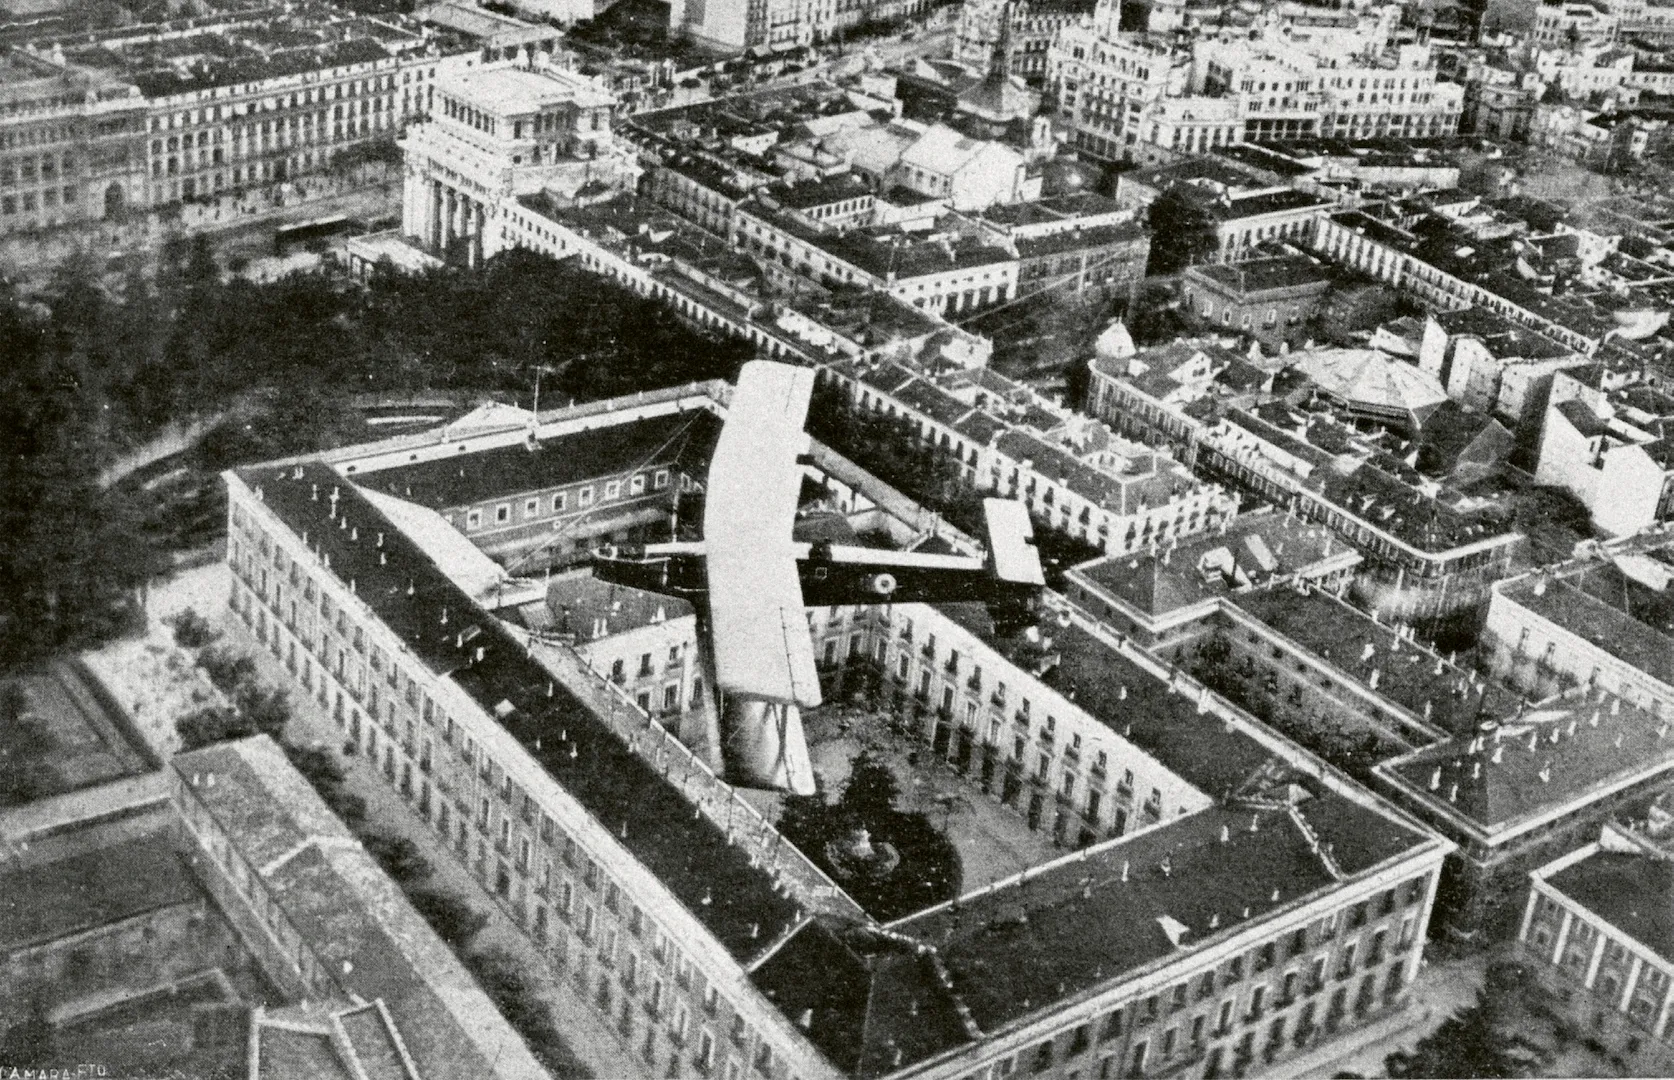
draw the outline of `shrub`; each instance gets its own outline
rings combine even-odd
[[[405,837],[395,837],[373,832],[361,837],[364,847],[392,878],[404,886],[422,881],[430,876],[432,871],[429,861],[421,852],[417,844]]]
[[[182,748],[188,752],[217,742],[246,737],[254,732],[237,710],[221,706],[205,706],[179,718],[176,723],[176,730],[182,740]]]
[[[284,690],[262,688],[251,682],[246,682],[237,690],[236,703],[238,710],[252,730],[270,735],[277,741],[282,741],[282,736],[291,717],[288,696]]]
[[[172,626],[175,643],[182,647],[196,650],[212,644],[220,635],[203,616],[191,608],[186,608],[166,621]]]
[[[250,656],[219,647],[210,647],[202,650],[198,655],[198,663],[213,684],[225,694],[234,695],[240,686],[255,676],[255,662]]]

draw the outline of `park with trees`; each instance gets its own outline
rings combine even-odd
[[[375,437],[350,404],[355,395],[400,395],[440,389],[465,397],[530,403],[539,371],[544,402],[583,401],[733,374],[750,353],[747,343],[706,333],[672,316],[668,307],[566,262],[520,251],[507,252],[478,271],[447,267],[413,277],[380,270],[365,285],[328,272],[299,274],[266,284],[224,277],[205,240],[171,242],[151,277],[137,272],[111,283],[91,257],[63,265],[42,294],[28,297],[0,282],[0,671],[69,648],[88,647],[137,627],[136,592],[181,549],[213,540],[223,525],[219,470]],[[209,430],[192,448],[163,462],[177,475],[161,490],[144,471],[127,483],[110,481],[134,457],[195,421]]]

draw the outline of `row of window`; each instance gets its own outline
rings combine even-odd
[[[1020,775],[1027,772],[1027,755],[1032,746],[1035,755],[1034,776],[1039,783],[1049,783],[1054,764],[1059,764],[1059,795],[1066,802],[1077,797],[1084,752],[1082,732],[1070,730],[1060,735],[1057,716],[1044,715],[1036,729],[1033,702],[1025,696],[1009,699],[1006,683],[997,680],[985,696],[982,668],[974,664],[966,677],[957,649],[942,657],[934,633],[928,633],[918,649],[917,687],[920,698],[928,702],[935,680],[941,681],[941,710],[951,723],[956,703],[968,694],[962,726],[969,739],[981,738],[984,746],[996,748],[1002,745],[1002,732],[1010,730],[1012,758]],[[1087,774],[1081,811],[1093,827],[1101,827],[1108,795],[1114,795],[1109,807],[1121,832],[1136,789],[1133,769],[1124,767],[1112,790],[1107,790],[1112,776],[1108,750],[1099,748],[1085,764]],[[909,682],[913,671],[914,633],[911,619],[901,615],[895,638],[895,672],[903,682]],[[1151,786],[1144,805],[1150,822],[1161,818],[1163,794],[1160,786]],[[988,719],[985,733],[979,729],[981,717]],[[1002,787],[1002,802],[1006,793],[1015,797],[1016,792]]]
[[[249,102],[184,109],[151,118],[150,130],[154,132],[219,122],[225,119],[285,109],[294,109],[365,95],[389,92],[393,104],[394,75],[381,75],[362,79],[341,81],[328,86],[306,88],[286,95],[282,93]]]
[[[1674,977],[1664,968],[1645,963],[1635,950],[1580,918],[1572,918],[1562,952],[1555,961],[1550,954],[1562,930],[1564,907],[1544,893],[1535,893],[1535,911],[1526,939],[1569,977],[1593,992],[1597,1001],[1624,1012],[1643,1027],[1654,1032],[1674,981]],[[1674,1024],[1669,1024],[1662,1036],[1674,1042]],[[1597,970],[1591,969],[1595,955],[1598,959]],[[1641,961],[1637,972],[1633,969],[1636,959]]]
[[[654,978],[655,964],[672,964],[675,987],[687,993],[709,1016],[732,1016],[732,1040],[742,1047],[756,1041],[740,1016],[728,1010],[694,965],[680,956],[670,940],[603,872],[601,866],[492,760],[454,720],[435,707],[409,672],[402,671],[364,632],[308,578],[286,554],[263,534],[252,546],[247,535],[228,548],[235,570],[254,586],[271,564],[276,574],[261,593],[245,594],[235,586],[233,604],[266,640],[267,614],[243,598],[259,596],[275,616],[271,646],[279,656],[278,622],[285,619],[280,579],[290,581],[305,598],[318,593],[324,618],[354,651],[364,654],[374,677],[368,696],[371,717],[378,720],[378,676],[429,723],[441,725],[443,744],[456,746],[467,777],[481,778],[473,807],[462,788],[450,804],[443,789],[434,825],[445,834],[456,828],[456,848],[467,852],[472,820],[478,834],[478,872],[486,885],[512,907],[514,917],[542,940],[555,930],[554,950],[563,948],[564,933],[548,921],[549,904],[552,917],[573,928],[576,938],[586,945],[598,940],[601,965],[614,969],[619,959],[630,985],[643,969],[647,987],[664,985]],[[398,772],[395,761],[393,700],[385,699],[384,773],[410,800],[414,795],[410,762]],[[766,1077],[776,1071],[776,1057],[767,1043],[756,1043],[756,1069]],[[359,743],[359,714],[345,708],[339,690],[336,711]],[[369,759],[378,760],[378,728],[367,725],[365,745]],[[428,821],[430,816],[430,782],[420,779],[419,806]],[[251,521],[241,507],[234,507],[235,527],[248,530]],[[430,773],[428,740],[418,758],[421,774]],[[414,754],[414,725],[408,721],[404,751]],[[327,667],[322,664],[318,695],[325,701]],[[300,676],[310,690],[314,689],[311,667],[304,667]],[[490,882],[488,844],[491,836],[496,857]],[[701,1066],[706,1053],[700,1038],[694,1063]],[[673,1002],[676,996],[655,990],[659,1001]],[[644,941],[648,958],[642,960],[637,942]],[[544,854],[536,858],[537,840]],[[253,565],[260,551],[262,566]]]
[[[599,485],[588,483],[573,490],[573,507],[578,510],[594,506],[596,488],[602,487],[602,502],[608,502],[623,498],[626,486],[626,497],[638,497],[646,493],[648,483],[653,491],[664,491],[670,487],[670,470],[660,468],[651,474],[635,474],[626,480],[614,479]],[[568,512],[572,505],[572,491],[567,490],[548,494],[524,496],[521,501],[521,522]],[[485,515],[491,514],[491,523],[496,526],[510,525],[513,520],[513,502],[495,504],[490,511],[487,507],[472,508],[465,512],[466,532],[483,528]]]
[[[1232,1035],[1241,1025],[1246,1029],[1235,1057],[1253,1052],[1254,1029],[1270,1016],[1268,1061],[1284,1048],[1287,1018],[1272,1014],[1301,1003],[1294,1028],[1289,1029],[1295,1046],[1303,1046],[1316,1028],[1317,1003],[1312,999],[1334,982],[1345,982],[1362,973],[1354,1010],[1359,1017],[1375,1006],[1378,965],[1392,962],[1383,979],[1383,1001],[1391,1003],[1405,986],[1408,953],[1417,941],[1417,913],[1404,916],[1395,948],[1386,948],[1390,927],[1384,926],[1340,945],[1334,960],[1328,953],[1316,956],[1304,966],[1287,970],[1277,984],[1261,975],[1315,947],[1328,946],[1345,932],[1364,926],[1368,910],[1390,915],[1402,905],[1422,904],[1428,887],[1428,877],[1418,877],[1369,901],[1362,901],[1174,985],[1168,990],[1126,1003],[1101,1017],[1060,1032],[1025,1053],[1001,1061],[993,1075],[1004,1078],[1020,1071],[1036,1075],[1096,1048],[1104,1048],[1097,1076],[1141,1076],[1186,1054],[1201,1052],[1209,1041]],[[1347,986],[1335,990],[1325,1016],[1328,1028],[1347,1016]],[[1131,1040],[1125,1061],[1118,1040]]]

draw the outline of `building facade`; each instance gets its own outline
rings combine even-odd
[[[604,183],[606,189],[632,183],[639,170],[612,136],[614,98],[591,79],[546,61],[527,63],[513,61],[445,74],[434,88],[431,119],[412,128],[404,143],[406,167],[402,231],[427,249],[474,264],[513,244],[503,218],[517,196],[553,189],[574,193],[590,182]]]
[[[5,118],[0,127],[0,233],[120,218],[129,207],[147,205],[144,133],[148,106],[136,85],[65,64],[61,51],[49,59],[20,49],[0,54],[0,105]]]
[[[1533,870],[1514,952],[1549,992],[1548,1000],[1567,1021],[1625,1061],[1634,1074],[1653,1075],[1674,1069],[1674,1035],[1669,1018],[1674,1008],[1674,968],[1669,941],[1652,913],[1668,904],[1668,853],[1654,840],[1608,823],[1598,839]]]

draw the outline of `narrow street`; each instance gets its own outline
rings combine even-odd
[[[438,833],[425,826],[394,789],[368,767],[363,756],[342,756],[343,734],[315,699],[298,693],[283,666],[259,643],[226,604],[231,579],[225,563],[216,562],[154,585],[148,598],[148,614],[154,622],[190,606],[223,633],[222,644],[253,657],[262,683],[287,690],[293,714],[288,736],[295,742],[330,748],[349,775],[348,789],[367,800],[367,824],[376,831],[413,840],[432,867],[428,887],[457,897],[490,919],[473,943],[473,950],[500,949],[522,962],[523,970],[543,992],[558,1027],[577,1058],[592,1065],[596,1076],[613,1079],[645,1076],[644,1063],[624,1052],[602,1018],[576,1001],[573,992],[555,993],[557,978],[547,958],[495,903],[489,893],[460,864]]]

